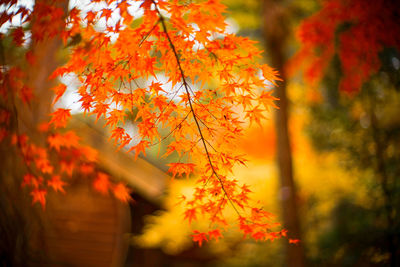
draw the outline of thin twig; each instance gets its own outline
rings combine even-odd
[[[142,43],[149,37],[152,31],[153,31],[160,21],[160,18],[151,29],[142,39],[139,43],[139,47],[141,47]]]
[[[149,147],[154,146],[160,143],[166,139],[178,128],[182,125],[182,124],[187,118],[192,111],[191,109],[187,114],[178,125],[177,125],[164,137],[157,142],[149,145]]]

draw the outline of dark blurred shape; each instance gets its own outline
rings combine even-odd
[[[82,41],[82,37],[80,33],[73,35],[69,41],[68,42],[66,46],[67,47],[72,47],[77,45]]]
[[[280,186],[288,193],[281,200],[284,228],[288,230],[288,237],[292,239],[301,239],[301,229],[298,208],[296,186],[293,175],[293,168],[291,144],[288,127],[289,113],[289,103],[286,90],[286,82],[287,77],[285,71],[284,66],[288,58],[286,54],[287,41],[290,34],[288,12],[288,4],[284,1],[264,0],[264,36],[266,45],[266,49],[269,53],[270,65],[278,70],[283,81],[275,88],[275,96],[279,99],[278,104],[279,108],[275,112],[275,127],[277,140],[277,160],[279,172]],[[296,266],[300,267],[305,266],[305,257],[302,243],[295,245],[288,244],[286,247],[287,252],[286,257],[286,265],[292,267]]]

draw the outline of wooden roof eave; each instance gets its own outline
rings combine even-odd
[[[166,183],[169,178],[167,174],[155,166],[140,157],[135,161],[133,156],[122,150],[117,151],[117,147],[111,142],[103,129],[98,125],[93,123],[89,120],[83,120],[77,116],[72,116],[70,124],[70,128],[75,130],[81,138],[84,144],[95,148],[98,152],[98,162],[99,166],[116,178],[124,181],[147,200],[155,204],[160,204],[162,196],[165,190]]]

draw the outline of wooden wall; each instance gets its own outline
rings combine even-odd
[[[88,267],[92,266],[101,267],[120,266],[124,263],[128,246],[127,240],[124,240],[124,234],[130,232],[130,213],[128,205],[122,203],[111,196],[104,196],[99,193],[94,191],[92,187],[86,180],[77,184],[70,185],[67,189],[69,191],[64,195],[61,193],[49,194],[48,203],[45,214],[45,232],[44,236],[45,240],[46,248],[44,248],[49,256],[48,266],[65,266]]]

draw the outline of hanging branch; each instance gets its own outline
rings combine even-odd
[[[169,35],[165,21],[164,17],[159,10],[154,0],[152,0],[159,17],[163,30],[166,36],[170,46],[174,54],[182,80],[188,100],[189,106],[192,114],[204,148],[205,150],[206,156],[211,168],[213,174],[218,180],[225,195],[237,214],[240,216],[240,214],[226,190],[224,184],[222,180],[219,176],[214,167],[214,165],[211,160],[210,154],[207,147],[206,141],[203,135],[198,119],[194,110],[192,102],[188,84],[182,67],[179,58],[176,48]]]

